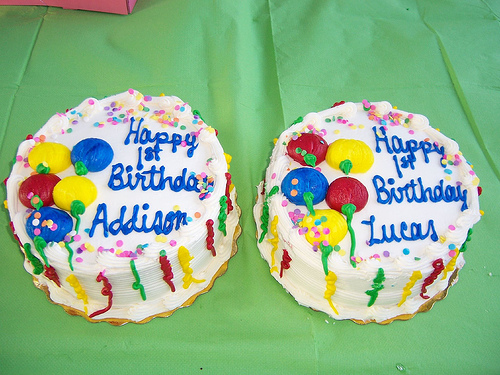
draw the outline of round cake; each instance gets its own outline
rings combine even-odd
[[[358,323],[375,322],[385,324],[397,319],[409,319],[418,312],[430,309],[436,300],[444,298],[450,285],[457,281],[457,271],[464,266],[463,256],[472,233],[472,227],[480,218],[478,198],[480,191],[478,178],[460,151],[457,143],[430,126],[427,117],[402,111],[387,102],[370,103],[366,100],[361,103],[336,103],[332,108],[297,119],[277,140],[263,181],[258,187],[258,196],[254,211],[259,249],[263,258],[269,263],[271,274],[300,304],[326,313],[335,319],[350,319]]]
[[[236,240],[241,230],[238,223],[240,214],[229,170],[230,155],[225,154],[217,137],[217,131],[206,124],[198,111],[192,111],[188,104],[173,96],[150,97],[131,89],[126,92],[100,100],[89,98],[73,109],[55,115],[33,136],[29,136],[20,144],[7,185],[7,200],[12,229],[25,255],[24,268],[32,275],[36,286],[46,291],[51,301],[62,306],[71,314],[81,315],[91,321],[106,321],[117,325],[129,322],[144,323],[156,316],[168,316],[178,308],[191,304],[198,295],[210,289],[214,280],[226,270],[228,260],[236,251]]]

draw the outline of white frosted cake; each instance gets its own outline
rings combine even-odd
[[[269,263],[271,274],[300,304],[326,313],[335,319],[350,319],[358,323],[388,323],[396,319],[408,319],[418,312],[430,309],[435,301],[444,297],[449,286],[457,280],[457,271],[465,265],[463,255],[472,232],[472,227],[480,218],[478,198],[479,180],[459,149],[457,143],[430,126],[427,117],[402,111],[387,102],[371,103],[364,101],[360,103],[341,103],[329,109],[300,118],[277,139],[264,180],[259,186],[257,202],[254,208],[259,249],[263,258]]]
[[[33,136],[28,136],[19,147],[7,185],[7,198],[12,228],[25,256],[25,269],[32,275],[36,286],[46,291],[51,301],[64,307],[69,313],[81,315],[91,321],[107,321],[116,325],[128,322],[145,322],[156,316],[168,316],[178,308],[191,304],[198,295],[210,289],[215,278],[226,270],[228,260],[236,251],[236,239],[240,232],[236,193],[228,171],[230,156],[224,153],[215,130],[206,124],[198,112],[192,110],[188,104],[173,96],[150,97],[131,89],[126,92],[100,100],[89,98],[73,109],[55,115]]]

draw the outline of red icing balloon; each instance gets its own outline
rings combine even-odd
[[[341,209],[344,204],[350,203],[356,205],[356,212],[357,212],[363,209],[367,203],[368,199],[368,192],[365,186],[357,179],[350,177],[340,177],[333,181],[330,185],[325,199],[329,207],[341,213]]]
[[[27,207],[32,208],[31,199],[33,195],[38,195],[43,202],[43,206],[51,206],[54,204],[53,197],[53,191],[54,187],[60,180],[59,176],[52,174],[36,174],[29,177],[24,181],[22,183],[19,190],[19,198],[22,204]]]
[[[303,133],[296,139],[290,140],[287,146],[287,152],[291,158],[299,163],[304,166],[311,165],[307,163],[303,154],[305,152],[297,152],[297,149],[304,150],[307,154],[316,156],[315,166],[324,161],[328,150],[328,143],[319,135],[311,133]]]

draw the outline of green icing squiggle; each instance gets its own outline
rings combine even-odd
[[[141,296],[144,301],[146,300],[146,295],[144,287],[140,282],[140,277],[136,268],[133,258],[130,262],[130,266],[133,274],[136,281],[132,284],[132,288],[135,290],[140,290],[140,292]]]
[[[220,209],[218,218],[219,222],[218,229],[226,236],[227,232],[226,231],[226,224],[225,222],[227,218],[226,209],[227,211],[227,198],[224,194],[220,199],[219,201],[220,205]]]
[[[260,228],[261,226],[262,231],[261,235],[259,239],[259,243],[262,243],[268,230],[269,222],[269,203],[268,199],[279,191],[279,187],[278,186],[274,186],[271,190],[266,196],[263,204],[263,208],[261,218],[261,223]]]
[[[31,250],[31,246],[29,243],[25,243],[23,246],[27,259],[29,260],[34,267],[33,273],[37,275],[41,274],[43,272],[44,268],[42,262],[36,257],[32,254]]]

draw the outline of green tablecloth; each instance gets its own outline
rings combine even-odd
[[[500,374],[500,268],[499,253],[500,139],[496,108],[500,101],[500,2],[493,0],[436,1],[432,0],[334,1],[239,0],[189,1],[139,0],[133,13],[126,16],[44,7],[0,7],[0,176],[7,177],[19,143],[45,123],[54,112],[62,112],[91,96],[99,98],[134,88],[147,95],[177,95],[202,113],[205,121],[219,130],[221,143],[232,157],[231,170],[243,212],[238,254],[230,262],[228,272],[215,282],[213,289],[167,319],[155,319],[145,325],[128,324],[122,327],[89,323],[82,318],[69,316],[32,285],[31,278],[23,269],[23,258],[8,228],[8,212],[0,215],[1,254],[0,271],[0,374],[47,373],[214,373],[458,374]],[[387,100],[401,109],[427,115],[432,125],[458,141],[465,156],[474,163],[484,191],[480,201],[486,214],[475,230],[458,283],[431,312],[417,315],[413,320],[382,326],[374,324],[360,326],[348,321],[337,322],[326,315],[298,305],[270,275],[268,265],[260,258],[255,239],[255,226],[251,212],[258,182],[262,179],[275,138],[299,116],[331,106],[335,101]]]

